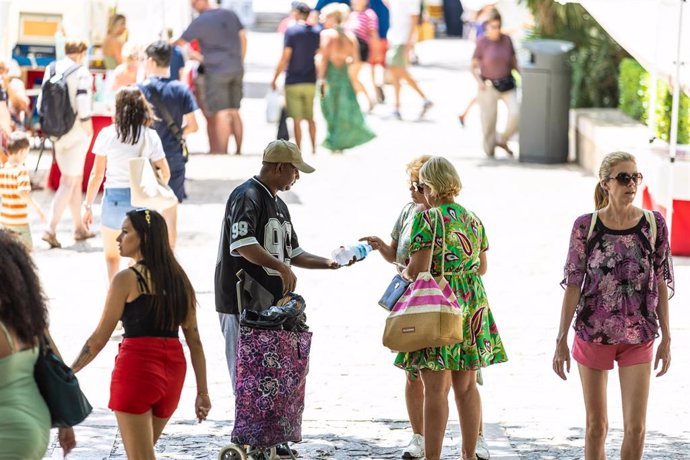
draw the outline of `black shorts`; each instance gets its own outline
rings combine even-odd
[[[358,43],[359,41],[359,46],[360,60],[364,63],[368,62],[369,58],[370,50],[368,42],[359,37],[357,37]]]

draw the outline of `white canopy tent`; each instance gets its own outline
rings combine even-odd
[[[690,12],[684,10],[686,0],[580,0],[579,2],[620,45],[654,76],[667,80],[672,84],[674,92],[670,142],[670,155],[673,162],[676,151],[679,90],[690,91]],[[656,91],[652,91],[652,97],[656,98]],[[652,100],[652,106],[657,102]],[[650,106],[650,113],[654,108]]]
[[[679,103],[681,89],[690,92],[690,25],[690,13],[687,9],[686,0],[556,0],[562,3],[580,3],[619,44],[645,68],[650,72],[652,79],[650,114],[654,114],[656,107],[656,93],[655,86],[658,77],[672,84],[673,96],[667,170],[660,175],[661,182],[666,182],[667,190],[661,193],[664,198],[667,213],[666,218],[670,233],[673,220],[673,197],[679,195],[678,186],[683,185],[676,177],[681,170],[675,167],[677,148]],[[654,131],[655,116],[650,116],[650,129]],[[687,177],[681,177],[682,182],[689,182]]]

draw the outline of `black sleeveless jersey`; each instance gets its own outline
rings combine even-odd
[[[234,189],[227,201],[221,232],[215,275],[215,296],[216,310],[221,313],[238,314],[236,284],[238,280],[236,273],[242,269],[269,291],[276,300],[282,297],[283,288],[281,279],[277,271],[251,263],[245,259],[236,250],[247,245],[259,244],[270,254],[289,265],[291,259],[304,252],[299,246],[297,236],[293,228],[287,206],[281,198],[272,195],[270,191],[257,177],[253,177]]]

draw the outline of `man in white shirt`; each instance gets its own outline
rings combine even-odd
[[[65,209],[69,206],[74,226],[74,239],[78,241],[94,237],[94,233],[88,231],[83,225],[80,210],[82,199],[82,180],[84,164],[93,133],[91,117],[92,91],[92,77],[88,69],[83,64],[86,58],[87,44],[82,41],[66,41],[65,46],[66,57],[48,66],[43,80],[44,84],[54,75],[66,73],[76,65],[80,66],[65,77],[69,93],[71,108],[77,114],[74,124],[68,132],[54,141],[55,158],[61,173],[60,183],[53,200],[48,227],[42,238],[51,248],[62,247],[56,236],[56,229]],[[61,114],[46,114],[46,116],[61,116]]]
[[[387,36],[389,47],[386,57],[386,64],[391,73],[395,92],[395,108],[394,115],[397,119],[401,119],[400,108],[400,100],[401,84],[403,80],[423,99],[423,106],[419,118],[423,117],[433,104],[426,96],[407,69],[409,56],[413,44],[413,40],[421,8],[421,0],[387,0],[390,13],[390,26]]]

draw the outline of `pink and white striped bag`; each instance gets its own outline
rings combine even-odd
[[[446,252],[445,237],[445,230],[442,214],[437,208],[433,208],[436,212],[436,221],[434,227],[429,268],[426,272],[419,273],[415,281],[411,284],[392,309],[387,319],[383,336],[383,345],[396,352],[410,352],[429,347],[437,347],[461,342],[463,338],[463,323],[462,310],[453,291],[444,276],[444,257],[442,257],[441,274],[438,280],[431,275],[431,263],[433,256],[436,229],[436,225],[440,222],[443,230],[443,256]]]

